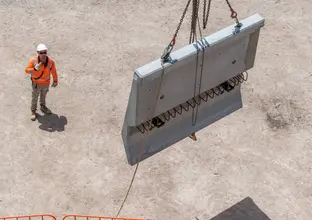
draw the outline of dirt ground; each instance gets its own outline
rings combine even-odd
[[[120,133],[124,117],[134,69],[160,57],[165,46],[169,43],[187,1],[145,1],[126,0],[122,1],[76,0],[69,1],[53,0],[38,1],[34,0],[0,0],[0,52],[1,58],[0,103],[0,216],[42,213],[51,213],[59,217],[69,213],[77,213],[95,215],[116,215],[125,195],[135,167],[128,166]],[[272,219],[310,219],[312,212],[312,151],[311,147],[312,99],[311,91],[312,75],[312,17],[310,0],[242,0],[231,2],[241,19],[257,13],[265,17],[266,23],[261,32],[255,66],[249,73],[249,80],[242,85],[244,108],[197,133],[198,143],[187,138],[141,163],[130,194],[120,216],[159,219],[209,219],[248,196]],[[31,83],[24,71],[29,59],[36,54],[35,47],[42,42],[50,47],[49,54],[56,62],[59,78],[59,87],[50,89],[47,98],[47,104],[55,114],[32,123],[30,116]],[[233,23],[225,1],[217,0],[212,2],[209,25],[202,33],[206,36]],[[181,29],[175,49],[188,43],[191,10],[189,10]],[[202,20],[202,6],[199,12]]]

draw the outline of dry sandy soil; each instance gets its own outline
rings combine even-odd
[[[53,0],[0,0],[0,52],[1,58],[0,103],[0,216],[39,213],[51,213],[59,217],[68,213],[79,213],[97,215],[116,215],[125,195],[135,167],[127,164],[120,133],[124,117],[134,69],[161,56],[164,46],[168,44],[183,11],[186,1],[144,1],[126,0],[122,1],[76,0],[69,1]],[[311,92],[312,74],[312,17],[310,0],[239,0],[231,2],[242,19],[257,13],[266,18],[266,24],[261,33],[255,67],[249,71],[249,79],[242,87],[244,108],[197,133],[199,139],[197,143],[187,138],[141,163],[130,194],[120,216],[159,219],[209,219],[248,196],[272,219],[310,219],[312,215],[312,155],[311,118],[312,98]],[[31,85],[29,77],[24,71],[28,61],[35,53],[36,45],[42,42],[50,47],[49,53],[56,62],[59,76],[59,87],[50,89],[46,102],[55,115],[32,122],[30,116]],[[212,4],[209,26],[204,31],[205,36],[233,23],[225,1],[215,0]],[[189,10],[179,34],[176,49],[188,43],[191,10]]]

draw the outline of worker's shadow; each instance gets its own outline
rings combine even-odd
[[[60,132],[65,130],[65,126],[67,123],[67,118],[64,116],[60,116],[60,118],[57,114],[53,114],[53,113],[49,115],[43,115],[37,114],[37,119],[39,123],[41,123],[42,124],[38,127],[41,129],[49,132],[53,132],[57,131]]]

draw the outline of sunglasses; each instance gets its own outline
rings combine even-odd
[[[39,54],[47,54],[46,50],[45,52],[39,52]]]

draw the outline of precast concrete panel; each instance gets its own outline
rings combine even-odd
[[[138,162],[139,154],[143,148],[143,160],[199,130],[230,114],[242,107],[240,84],[245,80],[243,73],[254,66],[260,28],[264,26],[264,20],[260,15],[256,14],[240,21],[241,25],[239,29],[232,25],[200,40],[175,51],[171,53],[171,59],[176,62],[166,64],[162,67],[160,58],[135,70],[122,132],[122,136],[129,164],[133,165]]]

